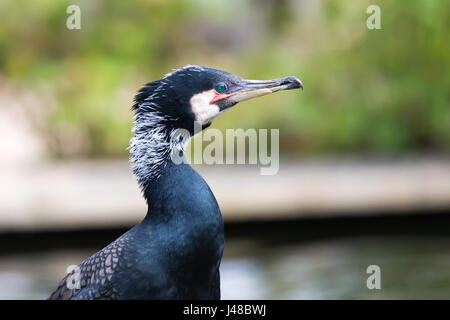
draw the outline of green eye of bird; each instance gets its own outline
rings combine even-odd
[[[215,89],[218,93],[222,93],[226,91],[227,89],[227,85],[225,83],[221,82],[217,83]]]

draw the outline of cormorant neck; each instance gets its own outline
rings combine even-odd
[[[171,139],[175,129],[169,127],[166,123],[166,119],[154,111],[152,114],[137,114],[135,118],[135,125],[133,129],[134,135],[130,142],[130,160],[133,172],[137,178],[139,185],[147,199],[147,190],[152,183],[160,178],[164,170],[171,161],[171,156],[173,152],[184,153],[185,142],[181,143],[176,139]]]

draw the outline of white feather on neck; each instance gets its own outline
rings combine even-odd
[[[167,164],[170,154],[174,150],[177,152],[183,151],[187,142],[179,143],[175,140],[171,139],[171,135],[175,130],[169,130],[164,122],[169,120],[157,111],[153,102],[144,102],[139,106],[147,109],[145,112],[139,113],[135,116],[134,127],[132,130],[134,136],[130,141],[130,162],[134,173],[142,190],[145,190],[148,182],[152,180],[157,179],[161,176],[162,171]]]
[[[169,131],[164,121],[171,120],[175,121],[178,119],[168,119],[158,111],[159,106],[154,102],[156,98],[163,96],[162,92],[166,86],[171,84],[166,79],[177,72],[181,72],[180,76],[183,76],[182,71],[188,70],[192,72],[201,72],[205,69],[201,66],[186,65],[186,66],[164,76],[160,84],[149,97],[137,107],[144,108],[144,112],[138,112],[135,116],[134,127],[132,130],[134,136],[130,141],[130,162],[134,173],[142,190],[144,190],[147,184],[150,180],[157,179],[161,176],[163,168],[167,165],[167,160],[171,152],[184,152],[185,148],[189,141],[189,138],[182,141],[176,139],[171,139],[175,129]]]

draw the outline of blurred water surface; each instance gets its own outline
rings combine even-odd
[[[228,238],[221,270],[222,299],[401,299],[405,298],[418,299],[439,299],[450,298],[450,237],[400,236],[369,236],[365,237],[331,239],[301,243],[285,241],[268,247],[258,241],[239,238]],[[50,251],[6,255],[0,256],[0,299],[45,299],[63,276],[66,268],[69,264],[77,264],[97,250],[93,249]],[[366,286],[366,267],[373,264],[381,266],[381,290],[369,290]]]

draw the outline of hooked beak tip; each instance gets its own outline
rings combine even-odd
[[[283,85],[287,85],[287,89],[299,89],[303,90],[303,83],[296,77],[290,76],[292,77],[288,77],[284,78],[281,84]]]

